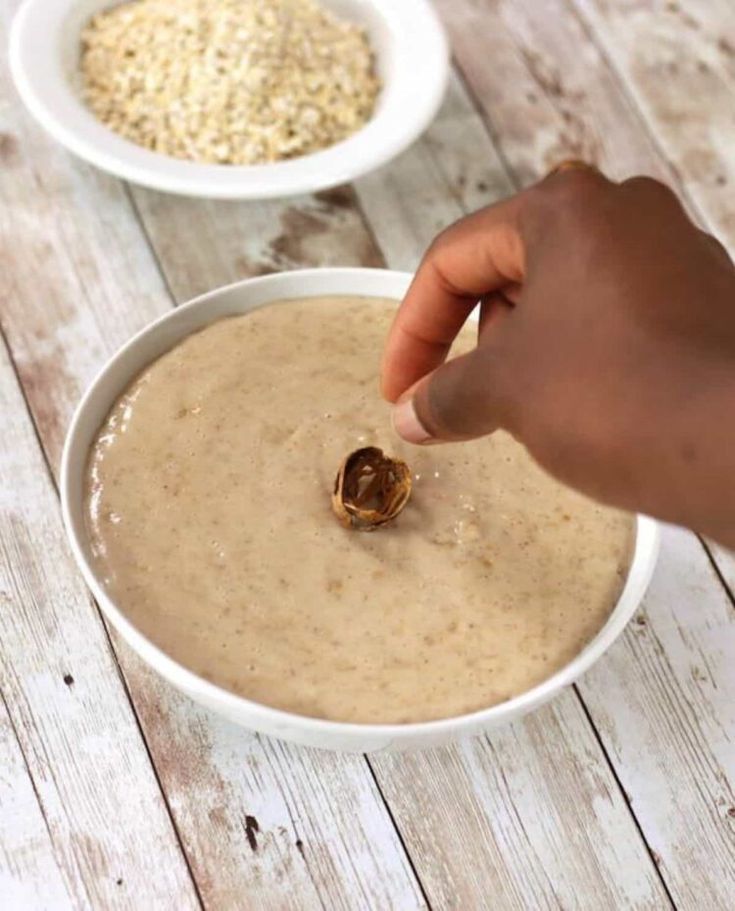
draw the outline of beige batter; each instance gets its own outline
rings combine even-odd
[[[407,722],[439,718],[484,708],[532,687],[568,662],[602,626],[621,588],[632,539],[631,518],[598,506],[550,480],[515,442],[503,433],[474,443],[418,448],[402,444],[390,430],[389,409],[379,396],[376,371],[395,302],[343,297],[282,303],[213,324],[190,337],[147,369],[114,407],[90,456],[88,522],[96,561],[110,593],[135,624],[170,655],[204,677],[259,702],[313,716],[357,722]],[[330,492],[340,462],[349,451],[373,444],[408,461],[414,476],[412,499],[395,522],[371,533],[345,530],[330,510]],[[463,344],[472,343],[473,331],[466,329]]]

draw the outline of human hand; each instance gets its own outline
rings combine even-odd
[[[382,370],[383,395],[395,403],[394,426],[407,441],[420,443],[470,439],[503,428],[511,432],[552,475],[605,503],[686,524],[735,547],[735,268],[721,244],[694,226],[669,188],[649,178],[634,178],[617,185],[592,169],[574,169],[560,172],[509,199],[464,218],[440,234],[429,249],[400,308],[387,341]],[[477,349],[444,363],[450,344],[479,299],[482,305]]]

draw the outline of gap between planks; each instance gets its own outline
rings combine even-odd
[[[110,628],[98,605],[90,593],[89,597],[93,602],[100,617],[119,680],[129,704],[144,747],[174,834],[191,879],[191,883],[200,906],[205,908],[185,850],[165,791],[163,787],[133,699],[126,679],[121,667],[110,633]],[[4,348],[26,410],[28,421],[33,431],[50,483],[58,499],[59,494],[57,482],[53,472],[34,417],[3,329],[0,326],[0,343]],[[34,779],[27,761],[10,713],[8,712],[9,721],[25,763],[31,783],[47,828],[48,822]],[[8,710],[3,693],[0,690],[0,699]]]
[[[544,102],[555,112],[560,103],[564,107],[564,82],[571,71],[573,81],[580,68],[572,61],[591,59],[583,41],[570,38],[569,34],[560,38],[560,32],[573,32],[573,24],[559,4],[545,4],[543,10],[506,3],[487,4],[483,5],[485,17],[484,29],[479,17],[483,14],[479,9],[479,4],[474,5],[478,18],[474,20],[470,12],[459,26],[456,56],[465,77],[474,90],[475,100],[485,115],[484,119],[491,122],[490,133],[499,137],[503,161],[511,163],[512,172],[518,174],[518,160],[521,164],[521,172],[531,179],[537,177],[539,156],[545,152],[548,157],[542,158],[541,173],[566,153],[580,155],[580,149],[595,148],[595,143],[588,144],[584,131],[573,138],[579,145],[565,148],[564,141],[554,147],[555,133],[549,129],[554,117],[536,117],[542,141],[538,148],[524,139],[518,139],[510,118],[523,122],[528,114],[528,122],[534,123],[534,112],[522,104],[515,106],[511,113],[509,98],[503,98],[501,90],[495,91],[497,83],[493,85],[494,74],[503,71],[498,78],[505,85],[512,84],[517,96],[521,98],[530,83],[522,78],[517,81],[513,67],[504,66],[513,60],[506,34],[512,34],[515,41],[514,27],[527,29],[523,37],[527,42],[532,37],[525,52],[521,46],[521,55],[525,56],[524,65],[539,71],[538,79],[542,90],[550,89]],[[589,80],[592,97],[601,102],[602,113],[597,117],[597,110],[586,122],[603,128],[601,151],[609,153],[619,147],[622,154],[616,160],[616,165],[628,158],[635,172],[641,169],[640,161],[645,161],[643,167],[647,170],[652,166],[653,172],[672,182],[672,169],[660,159],[660,148],[653,141],[645,125],[627,100],[625,93],[621,92],[616,74],[611,75],[623,102],[628,104],[628,112],[618,106],[615,116],[606,123],[611,114],[610,104],[615,92],[607,89],[602,97],[601,78],[594,70],[596,65],[593,60],[593,72]],[[468,9],[470,4],[457,4],[446,1],[439,5],[445,7],[447,23],[451,29],[453,23],[449,16],[462,20],[463,12],[458,6]],[[534,15],[538,19],[545,19],[549,48],[544,44],[533,42],[539,37],[532,32]],[[589,710],[588,696],[595,695],[585,683],[590,677],[585,677],[578,688],[585,704],[585,710]],[[566,103],[581,109],[583,118],[585,105],[591,103],[580,92],[571,103],[567,98]],[[473,35],[493,36],[480,51],[480,41],[473,45]],[[563,44],[567,40],[566,58],[554,57]],[[499,10],[505,11],[507,18],[501,22],[496,19]],[[463,37],[468,39],[470,45],[462,50]],[[631,135],[640,134],[641,140],[631,141]],[[686,881],[686,872],[682,870],[681,885]],[[481,91],[484,84],[490,89],[486,95]],[[727,891],[727,885],[721,885],[719,889]],[[596,712],[592,716],[599,714],[599,698]],[[660,863],[658,852],[653,857]],[[542,133],[542,123],[548,130]],[[522,23],[525,15],[529,22]],[[603,736],[598,725],[598,735]],[[602,737],[603,742],[607,742],[608,737]],[[580,117],[576,110],[574,116]]]
[[[580,691],[577,683],[573,683],[571,687],[591,728],[600,750],[614,779],[634,824],[649,856],[671,908],[675,909],[676,905],[657,861],[657,856],[648,841],[634,810],[629,796],[622,784],[614,764],[591,714]],[[521,189],[521,185],[513,170],[512,166],[496,143],[496,139],[491,124],[484,115],[458,61],[457,75],[469,100],[487,132],[490,142],[495,146],[495,150],[509,184],[516,192]]]
[[[680,148],[680,133],[686,130],[686,121],[658,115],[655,89],[646,92],[642,77],[636,79],[629,76],[619,54],[613,53],[614,41],[605,26],[609,20],[614,23],[616,14],[597,0],[566,0],[568,8],[574,13],[602,56],[661,158],[669,163],[672,180],[694,219],[720,237],[732,255],[735,250],[735,222],[726,203],[723,211],[719,192],[712,194],[712,185],[722,191],[735,183],[733,160],[722,162],[715,151],[705,170],[698,164],[686,164],[700,160],[693,153],[701,150],[693,139],[690,150],[685,147],[690,138],[685,134]],[[708,1],[704,3],[681,5],[672,1],[662,13],[642,7],[636,12],[640,16],[649,16],[648,25],[650,29],[660,28],[679,38],[677,46],[696,45],[698,58],[696,67],[702,79],[714,88],[713,95],[721,97],[724,84],[729,80],[729,98],[735,88],[734,69],[729,75],[718,78],[716,66],[712,62],[713,52],[735,60],[735,28],[731,5]],[[708,542],[700,535],[699,540],[724,588],[735,606],[735,554],[714,542]],[[656,125],[660,128],[662,119],[668,122],[666,126],[673,149],[669,150]],[[676,61],[670,61],[669,79],[680,79]],[[684,63],[691,67],[695,54]],[[690,176],[694,187],[689,186]]]
[[[533,862],[537,868],[534,872],[534,888],[541,891],[537,892],[547,902],[552,900],[553,890],[550,883],[548,874],[543,874],[542,863],[547,862],[550,867],[562,859],[567,867],[567,881],[565,888],[569,890],[570,895],[574,894],[575,885],[580,884],[573,878],[583,872],[585,868],[576,866],[576,850],[565,850],[560,852],[558,848],[547,844],[545,834],[541,832],[534,833],[535,850],[539,851],[543,850]],[[329,241],[330,253],[334,255],[333,247],[335,236],[339,236],[342,240],[342,255],[353,255],[359,261],[366,255],[372,256],[376,255],[369,249],[371,244],[357,238],[353,241],[345,237],[345,217],[340,216],[338,212],[331,211],[320,216],[326,218],[336,234],[331,234],[332,228],[327,232],[325,239]],[[216,226],[221,231],[227,232],[231,230],[242,253],[242,234],[237,232],[239,227],[237,213],[246,211],[235,207],[219,207],[215,209],[205,204],[192,205],[191,211],[197,213],[206,220],[214,210],[217,222],[221,219],[223,223]],[[529,860],[525,859],[521,862],[521,855],[509,853],[504,853],[505,849],[502,845],[494,850],[496,851],[494,862],[502,871],[506,881],[517,875],[521,884],[528,879]],[[220,266],[216,259],[214,248],[207,248],[206,258],[210,261],[203,263],[203,270],[195,276],[196,280],[202,281],[206,277],[207,284],[216,284],[229,277],[227,270],[231,268],[231,263],[228,259],[222,262],[223,275],[219,272]],[[186,203],[176,202],[141,193],[141,198],[146,199],[151,206],[160,210],[158,214],[165,224],[167,231],[170,231],[176,219],[165,218],[169,207],[181,215],[189,210]],[[269,212],[283,211],[275,207],[265,207],[256,209],[247,209],[249,221],[248,226],[259,238],[263,234],[268,237]],[[424,866],[437,867],[441,869],[444,865],[458,864],[457,854],[447,856],[447,852],[453,850],[452,844],[442,845],[437,846],[436,864],[432,862],[430,858],[423,857]],[[532,755],[534,750],[533,741],[529,741],[527,749],[516,750],[514,746],[514,736],[508,735],[507,739],[508,745],[506,752],[510,766],[523,760],[529,749]],[[613,870],[621,871],[627,864],[621,864],[613,856],[610,861],[611,865],[603,871],[609,880],[608,888],[614,888],[614,875]],[[399,773],[397,780],[403,779],[407,787],[411,782],[410,767],[404,765],[402,760],[395,760],[396,768]],[[518,898],[518,887],[509,882],[506,897],[507,902],[514,901],[513,907],[522,907],[522,899]],[[158,716],[153,713],[155,707],[151,706],[145,709],[144,713],[148,719],[148,728],[155,731],[158,726]],[[484,785],[481,779],[468,780],[462,787],[468,794],[473,792],[473,788],[483,789]],[[565,808],[571,797],[571,792],[554,809],[555,816],[564,819]],[[583,821],[594,830],[596,825],[600,825],[590,804],[588,816],[584,817]],[[573,709],[569,698],[565,700],[550,717],[556,717],[556,713],[560,713],[563,718],[566,712]],[[614,813],[606,818],[608,822],[612,821],[619,826],[623,821],[623,817],[619,815],[619,809],[616,805],[612,797]],[[584,841],[579,844],[583,849],[583,854],[591,865],[593,859],[593,853],[588,842]],[[471,771],[474,767],[470,764],[465,764],[464,758],[458,760],[454,766],[458,770],[456,774],[464,774],[464,769]],[[482,845],[486,844],[490,829],[485,832],[481,830],[477,832],[477,842]],[[306,252],[319,257],[324,256],[324,250],[312,244]],[[433,216],[445,221],[447,215],[446,209],[442,203],[438,211],[434,211]],[[537,766],[542,767],[549,761],[545,753],[539,752]],[[224,731],[209,718],[206,724],[216,731],[218,736]],[[599,846],[600,841],[605,842],[606,834],[603,826],[597,832],[597,841]],[[313,203],[309,203],[303,210],[310,218],[314,217]],[[477,889],[483,882],[477,879],[477,871],[467,871],[467,875],[472,875]],[[435,132],[436,138],[441,139],[444,134],[445,127],[439,124]],[[473,187],[466,191],[470,194],[474,193],[476,198],[485,191],[481,190],[478,183],[477,190]],[[586,735],[584,725],[577,724],[577,733],[581,735],[583,743]],[[564,740],[559,727],[558,741],[557,739],[559,749],[564,750]],[[193,819],[187,816],[187,825],[183,827],[185,831],[191,833]],[[640,858],[635,853],[626,856],[628,870],[630,867],[629,859],[633,858],[638,863]],[[465,836],[467,834],[467,826],[472,831],[470,820],[473,818],[468,816],[467,821],[463,823]],[[271,744],[269,748],[280,753],[286,753],[285,749]],[[283,246],[279,245],[273,252],[283,257]],[[580,763],[577,768],[584,779],[585,769],[584,765]],[[469,763],[474,755],[473,751],[467,750],[467,762]],[[488,761],[488,754],[481,752],[480,757],[484,763]],[[412,239],[409,246],[416,252],[417,247],[416,242]],[[413,170],[412,158],[407,158],[409,170]],[[439,755],[443,756],[450,756],[455,755],[451,750]],[[488,181],[491,185],[495,175],[491,173],[488,177]],[[178,809],[178,819],[184,811],[179,804]],[[274,265],[279,266],[283,264],[281,259],[277,259]],[[191,229],[190,221],[186,220],[187,232]],[[515,775],[511,775],[510,781],[512,787],[515,780]],[[414,211],[415,207],[413,199],[409,208]],[[203,717],[192,712],[193,717],[198,719]],[[622,840],[627,840],[628,829],[624,827],[626,835]],[[182,796],[180,790],[176,798],[180,801]],[[649,884],[644,881],[644,887],[648,890]],[[261,260],[254,259],[251,255],[251,261],[261,262]],[[587,880],[584,885],[591,886],[591,882]],[[292,254],[289,261],[293,262],[295,258]],[[480,870],[481,875],[489,875],[484,871]],[[482,816],[483,826],[487,817]],[[302,255],[300,251],[296,251],[297,257]],[[170,275],[171,264],[169,259],[169,267],[168,271]],[[326,765],[326,759],[324,763],[320,762],[319,766]],[[233,261],[237,251],[233,250]],[[513,796],[509,794],[509,800],[513,801]],[[529,812],[527,804],[524,814]],[[186,269],[186,264],[182,264],[182,269]],[[431,211],[432,207],[430,204],[427,211]],[[421,228],[425,229],[426,225],[422,223]],[[152,218],[150,210],[147,217]],[[590,799],[594,793],[590,790]],[[485,858],[486,864],[491,858]],[[171,786],[167,792],[172,793]],[[539,719],[536,724],[540,725],[541,721]],[[201,872],[197,878],[201,879]],[[164,731],[168,729],[163,725]],[[227,240],[224,235],[222,240]],[[163,749],[168,748],[168,743]],[[428,765],[427,770],[432,768]],[[184,249],[186,256],[186,245]],[[198,223],[196,227],[201,227]],[[214,235],[219,237],[219,233]],[[570,720],[574,720],[573,715]],[[544,798],[544,794],[539,795]],[[451,882],[447,887],[451,887]],[[483,174],[485,169],[483,165]]]
[[[445,164],[450,172],[453,164],[448,160],[441,165],[432,160],[431,150],[432,146],[431,137],[439,144],[450,136],[453,125],[440,122],[432,127],[428,141],[418,145],[391,168],[358,182],[358,193],[361,197],[364,207],[367,203],[373,212],[387,195],[396,200],[410,201],[410,205],[403,208],[402,213],[408,221],[415,225],[420,236],[415,237],[411,230],[405,231],[394,243],[396,223],[390,216],[375,221],[368,215],[374,233],[386,249],[386,239],[390,240],[391,260],[395,257],[395,250],[399,251],[399,256],[413,259],[422,245],[430,239],[425,233],[443,226],[447,221],[463,213],[456,198],[449,208],[446,203],[437,201],[443,196],[425,192],[425,177],[436,171],[440,187],[445,185],[441,173]],[[150,195],[144,191],[134,190],[143,205],[144,218],[151,222],[153,232],[168,229],[172,223],[189,223],[199,214],[208,219],[212,208],[202,204],[171,201]],[[481,163],[483,178],[476,183],[468,181],[460,196],[480,203],[482,194],[498,183],[493,164]],[[385,782],[388,768],[394,770],[393,778],[404,779],[408,788],[411,776],[404,773],[401,759],[383,762],[381,757],[376,757],[372,762],[372,767],[381,782]],[[209,263],[210,283],[217,284],[232,277],[229,272],[230,264],[225,264],[223,270]],[[170,235],[165,242],[166,249],[175,246],[178,255],[187,256],[187,236],[179,235],[178,242],[173,243]],[[263,266],[264,258],[247,248],[248,266],[259,271]],[[548,880],[537,888],[541,889],[542,900],[550,900],[550,885]],[[421,851],[415,839],[408,851],[414,862]],[[426,890],[434,901],[434,892],[445,887],[444,883],[434,884],[434,891]],[[231,213],[225,212],[222,217],[226,225],[220,225],[220,230],[226,230]],[[518,901],[510,887],[505,897],[506,901]],[[400,182],[403,189],[396,195],[392,190],[394,181]],[[190,294],[193,289],[188,286],[184,292],[177,281],[177,294]],[[232,223],[232,233],[237,237],[238,224]],[[582,718],[577,727],[582,731],[586,722]],[[569,695],[564,704],[568,706],[574,697]],[[185,263],[177,272],[183,272],[187,267]],[[167,271],[171,270],[171,256],[168,263]],[[382,774],[377,771],[378,766],[383,766]],[[657,876],[655,869],[651,867],[653,877]],[[446,899],[447,895],[440,893],[440,899]],[[190,286],[191,278],[186,278],[186,284]],[[484,128],[480,135],[486,139]],[[423,883],[423,875],[419,869],[419,875]],[[544,765],[540,754],[539,765]],[[191,218],[187,218],[186,212],[191,212]],[[520,753],[515,759],[522,761]],[[392,800],[388,797],[388,802],[392,807]],[[402,831],[400,820],[397,827]],[[480,842],[484,837],[478,833]],[[394,260],[390,265],[399,265]],[[153,247],[161,246],[159,241]],[[457,763],[458,768],[466,768]],[[466,787],[471,790],[472,784]]]

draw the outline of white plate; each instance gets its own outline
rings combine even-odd
[[[106,616],[139,655],[172,684],[211,709],[248,728],[310,746],[349,751],[397,750],[445,743],[463,735],[475,734],[512,721],[547,701],[586,670],[614,642],[639,605],[651,577],[658,552],[658,527],[653,520],[638,516],[635,551],[624,589],[605,626],[575,659],[540,685],[506,702],[471,714],[435,721],[401,725],[349,724],[301,716],[254,703],[203,679],[172,659],[136,629],[105,591],[93,568],[84,521],[85,470],[88,453],[98,430],[117,398],[143,368],[192,332],[221,317],[242,313],[283,298],[331,295],[402,298],[412,277],[408,274],[383,270],[339,268],[293,271],[251,279],[205,294],[161,317],[127,343],[105,366],[80,402],[68,432],[62,460],[61,489],[64,520],[75,557],[88,584]]]
[[[321,0],[341,16],[367,26],[384,86],[373,117],[366,126],[350,138],[322,151],[283,162],[250,166],[209,165],[176,159],[137,146],[103,126],[80,100],[78,67],[80,30],[92,14],[115,3],[107,0],[25,0],[15,17],[10,36],[10,63],[14,81],[24,103],[44,128],[68,149],[100,168],[132,182],[170,192],[214,198],[269,198],[313,191],[349,181],[385,163],[412,143],[431,121],[441,101],[448,77],[448,45],[440,22],[427,0]]]

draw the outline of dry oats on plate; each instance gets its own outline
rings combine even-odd
[[[371,118],[380,88],[373,54],[364,28],[338,18],[314,0],[132,0],[93,16],[82,33],[81,66],[85,102],[99,120],[120,135],[145,148],[177,158],[215,164],[250,165],[297,157],[328,147],[358,131]]]

